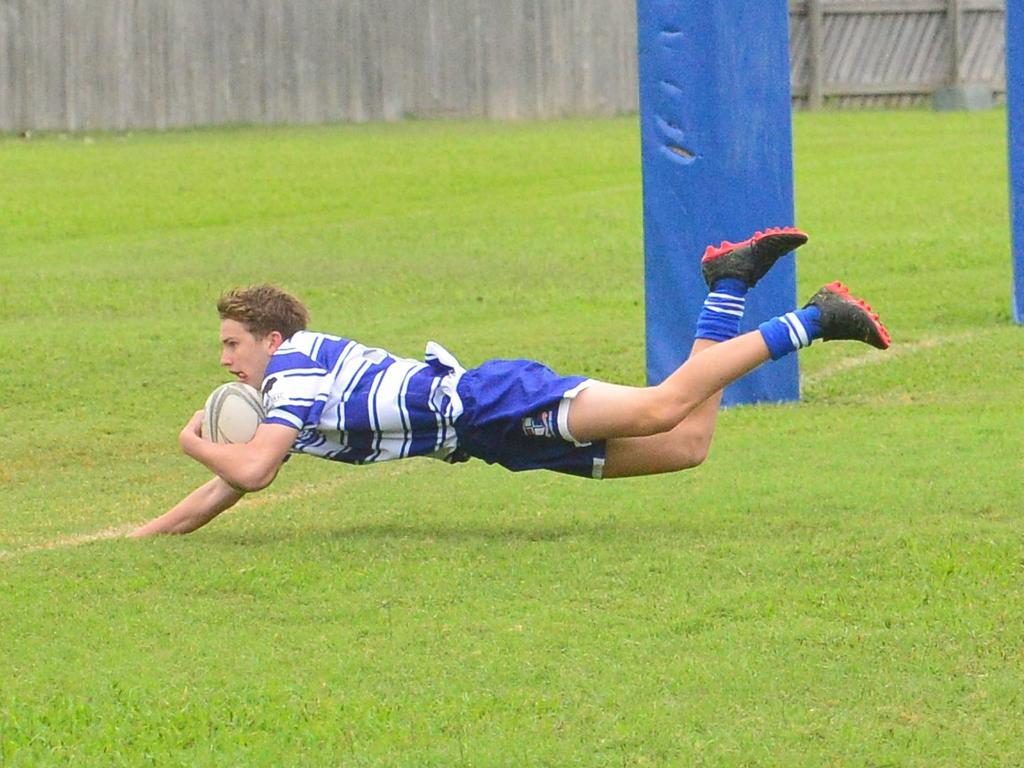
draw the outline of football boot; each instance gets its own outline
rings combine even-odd
[[[863,342],[880,349],[887,349],[891,343],[890,334],[870,306],[866,302],[851,295],[848,288],[842,282],[836,281],[823,286],[803,307],[816,306],[820,312],[820,322],[823,340],[854,340]]]
[[[751,288],[763,277],[779,258],[807,242],[808,235],[792,226],[766,229],[741,242],[735,243],[723,241],[718,247],[708,245],[701,262],[703,276],[709,289],[721,278],[738,278]]]

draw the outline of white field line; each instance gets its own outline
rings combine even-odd
[[[141,521],[127,525],[109,528],[94,532],[62,536],[49,541],[13,550],[0,550],[0,562],[35,553],[70,548],[97,541],[122,538],[147,521]],[[347,472],[323,482],[308,483],[277,493],[255,495],[241,501],[242,509],[236,507],[224,513],[243,512],[249,508],[260,508],[287,501],[302,499],[335,490],[357,479]],[[410,462],[404,462],[400,465],[392,464],[378,468],[377,474],[382,482],[406,473],[411,469]]]
[[[23,555],[38,552],[72,547],[95,541],[122,537],[137,527],[136,525],[105,529],[97,532],[65,536],[43,543],[22,548],[15,551],[0,551],[0,561],[14,558]]]
[[[976,335],[972,330],[948,336],[927,337],[916,342],[896,345],[883,352],[844,359],[813,374],[802,378],[802,387],[812,387],[835,376],[857,368],[888,363],[897,358],[901,358],[915,353],[947,344],[957,343],[967,340]]]

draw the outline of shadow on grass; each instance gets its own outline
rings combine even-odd
[[[435,542],[553,542],[575,540],[602,541],[625,538],[639,540],[654,538],[661,539],[667,536],[698,536],[698,528],[681,525],[681,521],[650,522],[642,525],[607,520],[553,524],[525,523],[521,525],[513,525],[506,522],[490,524],[468,524],[464,522],[450,525],[393,522],[361,523],[330,527],[298,526],[291,529],[273,528],[218,534],[224,543],[243,546],[310,541],[357,542],[361,540]]]

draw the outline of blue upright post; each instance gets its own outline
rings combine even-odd
[[[638,0],[640,92],[646,270],[647,370],[649,383],[660,382],[687,357],[706,290],[700,273],[700,260],[706,244],[741,240],[766,227],[792,225],[794,219],[788,17],[788,3],[784,0]],[[798,357],[792,354],[749,375],[726,389],[724,404],[799,399]],[[744,332],[767,318],[792,310],[796,301],[794,257],[787,255],[748,296]]]
[[[1024,323],[1024,0],[1006,0],[1006,71],[1009,135],[1010,196],[1014,274],[1013,306],[1016,323]]]

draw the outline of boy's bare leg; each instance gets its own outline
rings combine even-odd
[[[640,388],[597,383],[579,394],[571,404],[568,417],[569,431],[581,442],[608,440],[604,476],[618,477],[678,470],[701,463],[705,455],[714,427],[714,417],[701,409],[718,405],[722,388],[772,358],[777,359],[810,344],[811,339],[860,341],[883,350],[891,344],[888,332],[867,303],[851,295],[845,286],[835,281],[820,289],[803,309],[767,321],[754,331],[720,343],[711,343],[697,352],[697,343],[691,357],[662,383],[654,387]]]
[[[768,348],[759,332],[754,331],[722,343],[705,342],[688,360],[660,384],[652,387],[633,387],[597,382],[579,394],[571,403],[568,418],[569,432],[580,442],[657,435],[672,431],[714,396],[690,427],[700,434],[707,431],[707,424],[713,425],[721,390],[728,384],[754,369],[769,359]]]
[[[697,322],[697,336],[688,361],[657,387],[639,388],[596,383],[579,395],[570,405],[568,429],[576,439],[584,442],[601,439],[628,442],[609,443],[605,467],[606,476],[615,476],[621,467],[625,474],[642,474],[697,465],[706,456],[714,430],[723,387],[769,359],[769,350],[756,333],[737,338],[747,291],[754,286],[781,256],[807,242],[807,235],[793,227],[766,229],[739,243],[724,242],[707,248],[701,260],[702,274],[710,291]]]
[[[700,465],[708,455],[716,426],[723,390],[719,389],[698,406],[674,428],[667,432],[643,437],[616,438],[607,442],[603,476],[607,478],[626,477],[676,471]],[[715,346],[718,342],[698,338],[694,343],[690,354],[691,358],[700,353]]]

